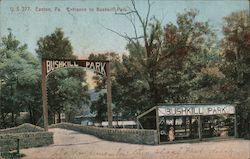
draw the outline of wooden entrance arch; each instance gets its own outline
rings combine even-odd
[[[48,110],[46,81],[48,75],[53,72],[59,69],[64,68],[81,67],[89,69],[94,71],[98,73],[107,79],[107,106],[108,124],[110,128],[112,127],[112,123],[113,119],[112,114],[112,109],[111,102],[112,104],[111,93],[111,89],[110,68],[110,61],[103,61],[83,60],[63,59],[42,59],[42,93],[43,109],[44,123],[44,127],[45,131],[48,131]]]

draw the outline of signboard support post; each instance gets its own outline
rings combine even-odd
[[[156,109],[156,125],[158,140],[158,144],[160,144],[160,129],[159,124],[160,126],[159,119],[159,114],[158,110],[159,110],[157,106]]]
[[[112,114],[112,102],[111,89],[111,85],[110,70],[110,62],[108,62],[107,65],[107,105],[108,121],[108,127],[111,128],[112,128],[113,115]]]
[[[234,117],[234,134],[236,138],[238,137],[237,128],[238,125],[237,124],[238,120],[237,122],[237,114],[235,114]]]
[[[199,140],[202,140],[202,125],[201,116],[198,116],[198,128]]]
[[[44,130],[47,131],[48,131],[48,113],[47,98],[47,94],[46,79],[46,61],[42,61],[42,96],[43,108],[44,124]]]

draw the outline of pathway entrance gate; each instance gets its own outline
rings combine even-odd
[[[48,112],[47,93],[46,82],[48,75],[55,71],[59,69],[65,68],[80,67],[92,70],[96,72],[106,78],[107,86],[107,102],[108,126],[112,128],[112,119],[113,121],[112,113],[112,109],[111,105],[112,101],[111,94],[111,89],[110,68],[110,61],[104,61],[84,60],[64,59],[42,59],[42,93],[43,109],[44,123],[44,127],[45,131],[48,131]]]

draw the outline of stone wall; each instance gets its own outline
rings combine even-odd
[[[19,126],[11,128],[5,129],[0,129],[0,152],[8,151],[17,149],[17,142],[19,138],[20,148],[27,148],[34,147],[45,146],[51,144],[53,144],[53,133],[49,132],[45,132],[42,128],[31,124],[26,123]]]
[[[72,130],[77,131],[88,134],[93,135],[102,139],[113,141],[130,143],[137,144],[142,144],[153,145],[158,144],[157,130],[147,130],[127,129],[120,129],[104,128],[89,126],[85,126],[76,124],[66,123],[58,123],[60,124],[51,125],[50,128],[60,128]]]
[[[31,132],[40,132],[44,131],[44,129],[40,127],[27,123],[26,123],[24,124],[23,124],[19,126],[11,128],[4,129],[0,129],[0,134],[14,133],[18,133]]]
[[[34,147],[45,146],[53,143],[53,133],[51,132],[27,132],[25,133],[16,133],[4,134],[0,134],[0,152],[2,152],[12,150],[16,150],[17,148],[17,139],[19,139],[20,147],[21,148],[27,148]]]

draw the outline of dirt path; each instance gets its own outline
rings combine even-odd
[[[25,159],[250,159],[250,140],[233,140],[214,142],[209,142],[177,144],[160,145],[154,146],[142,145],[130,144],[106,141],[97,138],[93,136],[88,135],[79,133],[78,132],[55,128],[49,130],[54,133],[54,144],[46,147],[23,149],[20,151],[26,155]]]

